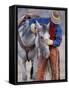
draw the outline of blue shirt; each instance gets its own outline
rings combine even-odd
[[[60,25],[58,24],[56,25],[55,36],[55,40],[53,42],[53,46],[55,46],[55,47],[60,45],[60,44],[62,40],[62,30]]]

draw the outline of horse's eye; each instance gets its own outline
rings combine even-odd
[[[35,26],[34,29],[36,30]]]
[[[41,38],[42,39],[43,39],[42,35]]]

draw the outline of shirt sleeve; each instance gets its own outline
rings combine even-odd
[[[37,20],[40,24],[48,24],[50,22],[50,18],[34,18],[29,20],[29,25],[33,24],[31,23],[36,23]]]
[[[60,46],[62,39],[62,30],[60,25],[56,25],[56,30],[55,35],[56,33],[55,40],[53,42],[53,46],[57,47]]]

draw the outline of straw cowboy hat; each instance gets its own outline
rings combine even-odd
[[[60,11],[55,10],[51,12],[51,21],[56,24],[60,24],[61,22],[61,16]]]

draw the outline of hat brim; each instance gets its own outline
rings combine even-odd
[[[56,24],[60,24],[61,22],[61,17],[60,16],[56,17],[53,15],[53,12],[51,16],[51,21]]]

